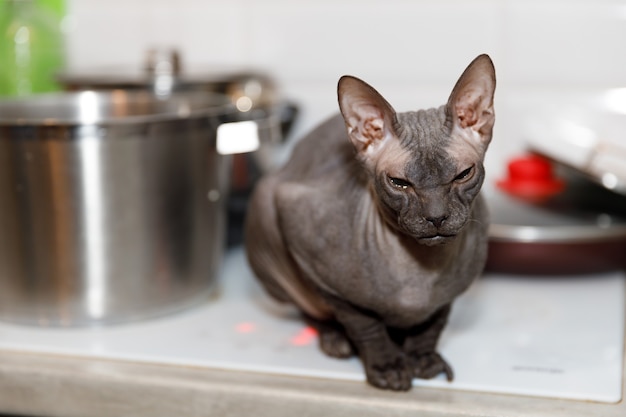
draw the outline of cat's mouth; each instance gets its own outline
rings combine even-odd
[[[417,239],[419,243],[424,244],[430,246],[441,245],[449,242],[453,240],[456,236],[456,234],[437,234],[430,236],[420,237]]]

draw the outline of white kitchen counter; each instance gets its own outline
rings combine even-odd
[[[296,347],[285,344],[300,329],[298,322],[283,323],[280,317],[266,316],[253,301],[240,300],[242,294],[259,294],[256,288],[235,284],[234,277],[246,277],[242,252],[231,252],[226,262],[224,274],[228,279],[222,287],[220,305],[206,306],[169,318],[102,329],[40,329],[0,324],[0,413],[46,416],[213,416],[249,415],[260,416],[358,415],[483,416],[625,416],[623,372],[611,372],[617,362],[622,367],[623,344],[610,337],[624,326],[620,316],[614,324],[598,323],[602,315],[614,317],[617,310],[623,312],[623,299],[606,292],[616,281],[611,278],[568,286],[564,304],[554,302],[563,291],[547,281],[528,284],[507,279],[481,282],[460,301],[447,332],[442,339],[442,350],[457,371],[457,378],[452,385],[437,380],[422,382],[407,393],[386,392],[369,387],[363,381],[358,361],[336,362],[321,355],[310,339]],[[497,337],[487,344],[492,350],[481,353],[497,365],[481,373],[471,366],[473,362],[483,367],[484,359],[463,348],[482,342],[470,339],[477,332],[491,332]],[[550,379],[552,386],[544,387],[559,397],[608,398],[605,402],[545,398],[551,395],[513,395],[506,392],[531,392]],[[211,335],[203,323],[221,322],[230,330],[236,322],[245,325],[229,344],[221,340],[228,332],[223,329]],[[588,325],[584,335],[597,335],[597,344],[566,328],[569,315],[582,327]],[[575,315],[579,301],[568,307],[569,300],[582,295],[584,308],[595,307],[599,316],[593,314]],[[215,364],[215,358],[240,348],[236,363]],[[615,387],[606,397],[591,384],[591,380],[603,381]],[[501,313],[511,292],[520,303]],[[557,325],[558,340],[549,340],[554,332],[548,325]],[[221,312],[224,303],[233,305],[233,313]],[[560,343],[564,340],[576,340],[556,347],[546,343]],[[249,332],[253,325],[265,331],[259,333]],[[577,378],[584,384],[570,384],[569,378]],[[472,314],[475,305],[479,305],[481,314]],[[242,321],[255,314],[255,323]],[[472,391],[473,387],[485,387],[484,392]],[[619,398],[623,400],[615,405],[609,398]],[[603,293],[595,294],[603,285],[608,285]],[[623,280],[617,279],[618,287],[623,291]],[[306,370],[297,361],[303,361],[311,370]],[[247,354],[261,355],[256,359],[247,358]],[[535,353],[547,352],[547,360]],[[607,328],[605,332],[596,332],[596,327]],[[291,361],[293,371],[283,366]],[[601,334],[609,334],[603,345]],[[512,350],[514,355],[501,354]],[[506,332],[512,326],[518,330]]]

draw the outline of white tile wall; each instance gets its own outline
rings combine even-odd
[[[519,124],[521,113],[532,111],[533,93],[539,102],[563,91],[595,89],[626,85],[626,0],[298,0],[68,0],[71,20],[69,38],[70,66],[76,69],[114,65],[138,67],[147,48],[157,45],[179,47],[188,67],[209,65],[222,66],[253,66],[267,71],[278,80],[285,95],[300,103],[304,112],[295,132],[301,133],[336,110],[335,86],[339,76],[348,73],[362,77],[380,90],[399,111],[441,104],[465,66],[479,53],[488,52],[496,64],[499,82],[497,97],[498,122],[490,159],[498,171],[503,158],[524,148]],[[526,107],[520,105],[515,98],[524,93]]]
[[[511,81],[517,84],[536,86],[549,86],[556,85],[564,87],[581,86],[594,86],[610,84],[623,85],[626,79],[626,1],[578,1],[547,1],[511,2],[507,8],[505,18],[508,22],[506,53],[505,58],[507,63]]]

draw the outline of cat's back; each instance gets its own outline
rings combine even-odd
[[[296,144],[289,160],[277,175],[285,181],[294,182],[300,182],[315,181],[323,177],[339,175],[338,171],[350,170],[354,164],[354,151],[348,139],[344,121],[339,113],[323,122]]]

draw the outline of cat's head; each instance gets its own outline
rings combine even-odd
[[[483,163],[485,152],[491,139],[495,116],[493,102],[495,87],[495,71],[491,59],[485,54],[472,61],[457,82],[446,104],[438,108],[397,114],[390,104],[373,88],[357,78],[345,76],[340,79],[338,86],[339,105],[344,118],[349,137],[356,151],[356,156],[370,176],[372,191],[384,217],[393,227],[427,245],[441,244],[452,240],[463,228],[470,217],[473,202],[480,190],[484,177]]]

